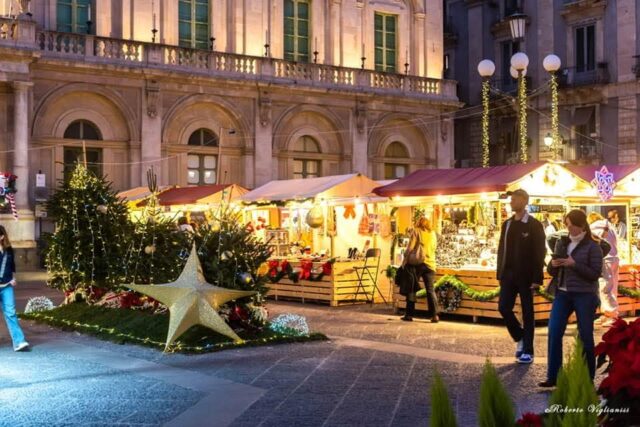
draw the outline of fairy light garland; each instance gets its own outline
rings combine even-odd
[[[482,118],[482,167],[489,167],[490,162],[489,147],[489,106],[490,84],[488,79],[484,79],[482,83],[482,103],[483,107]]]
[[[559,115],[558,106],[559,102],[558,97],[558,83],[556,73],[552,71],[550,80],[551,100],[551,129],[553,144],[552,150],[554,160],[557,159],[559,148],[560,143],[559,126]]]
[[[269,337],[245,340],[238,342],[233,341],[200,346],[190,346],[184,345],[178,342],[170,346],[167,352],[175,352],[179,351],[196,353],[238,348],[265,344],[275,342],[281,342],[305,340],[326,339],[322,334],[306,335],[292,335],[280,334]],[[147,337],[143,338],[130,334],[117,332],[115,328],[107,328],[97,325],[84,323],[57,318],[39,312],[20,316],[26,318],[41,321],[56,325],[62,325],[79,329],[108,335],[116,338],[129,340],[140,343],[149,344],[160,348],[164,348],[166,343],[157,341]]]
[[[521,162],[526,164],[528,160],[527,133],[527,109],[526,86],[526,82],[525,77],[522,72],[519,72],[518,81],[518,94],[519,116],[519,132],[521,156],[520,158]]]

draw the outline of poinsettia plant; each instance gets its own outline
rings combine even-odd
[[[605,371],[608,375],[601,383],[598,391],[606,400],[606,405],[609,410],[603,413],[603,425],[617,426],[622,425],[640,425],[640,318],[628,323],[622,319],[618,319],[602,337],[602,341],[595,348],[599,367],[609,362]]]

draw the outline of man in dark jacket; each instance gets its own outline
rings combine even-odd
[[[497,271],[497,277],[500,282],[499,310],[506,323],[510,335],[517,344],[515,356],[518,363],[533,363],[533,344],[535,323],[534,319],[533,298],[533,290],[541,285],[543,281],[544,260],[546,252],[544,230],[542,224],[525,210],[529,200],[529,194],[521,189],[506,193],[511,196],[510,204],[514,215],[502,224],[498,250]],[[517,294],[519,295],[522,309],[523,325],[520,324],[513,311]]]

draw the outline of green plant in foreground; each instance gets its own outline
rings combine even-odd
[[[434,379],[431,388],[431,410],[430,427],[457,427],[457,421],[448,394],[447,390],[438,371],[434,370]]]
[[[498,375],[494,367],[488,358],[484,366],[480,392],[480,396],[478,416],[478,426],[483,427],[512,426],[515,424],[515,415],[514,406],[511,398],[502,384]]]

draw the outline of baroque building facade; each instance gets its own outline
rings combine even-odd
[[[20,213],[19,221],[6,221],[15,240],[29,247],[39,233],[33,214],[36,200],[52,190],[78,159],[86,161],[90,169],[107,176],[117,190],[146,185],[145,172],[153,166],[162,185],[235,183],[252,188],[273,180],[362,172],[376,179],[397,178],[419,168],[453,166],[453,124],[450,113],[459,107],[455,82],[443,79],[443,2],[436,0],[39,0],[26,1],[6,0],[0,8],[0,167],[19,176],[16,199]],[[38,172],[45,175],[45,189],[34,187]]]
[[[510,75],[510,56],[519,51],[526,52],[530,61],[527,69],[529,158],[535,160],[549,159],[553,155],[543,142],[545,136],[551,132],[551,101],[548,86],[550,77],[543,67],[543,58],[552,53],[561,59],[562,67],[557,73],[559,85],[559,118],[562,143],[559,152],[563,159],[575,163],[637,163],[640,159],[640,79],[640,1],[630,0],[444,0],[445,76],[459,81],[459,97],[467,105],[456,113],[456,157],[458,165],[478,166],[482,163],[481,88],[482,79],[476,70],[481,59],[491,59],[497,67],[491,82],[492,88],[490,122],[491,165],[518,162],[517,105],[513,100],[517,83]],[[508,18],[515,13],[523,13],[526,17],[524,40],[512,40]]]

